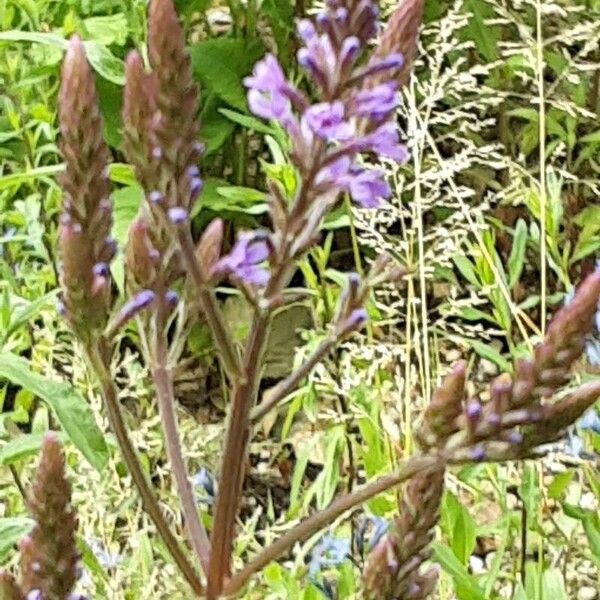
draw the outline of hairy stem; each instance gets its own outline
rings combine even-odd
[[[177,227],[177,234],[184,264],[198,292],[198,299],[222,361],[225,370],[232,381],[240,376],[240,359],[232,341],[232,337],[229,333],[216,299],[213,293],[206,285],[206,278],[202,267],[196,258],[194,244],[189,229],[185,227]]]
[[[156,390],[162,425],[167,447],[168,457],[177,488],[186,531],[190,543],[202,566],[204,572],[208,574],[210,557],[210,546],[207,534],[198,517],[195,500],[183,456],[174,405],[175,403],[172,380],[167,368],[167,351],[163,329],[158,327],[152,353],[152,375]]]
[[[270,562],[277,558],[296,543],[303,541],[318,532],[344,513],[361,504],[380,493],[403,482],[417,474],[424,474],[438,468],[443,468],[444,464],[438,456],[415,456],[403,462],[393,474],[383,476],[373,482],[339,498],[333,502],[325,509],[305,519],[286,533],[265,549],[255,558],[229,580],[225,586],[224,593],[230,595],[240,590],[250,576],[262,569]]]
[[[203,586],[194,569],[186,557],[163,515],[158,502],[145,476],[130,439],[118,401],[114,384],[111,377],[108,361],[108,350],[105,343],[102,339],[99,344],[86,348],[92,366],[100,382],[103,400],[106,407],[111,428],[115,435],[125,463],[141,498],[144,509],[148,514],[156,527],[174,561],[195,593],[199,595],[203,593]]]

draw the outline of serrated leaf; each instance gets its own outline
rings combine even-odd
[[[31,392],[46,402],[54,412],[63,430],[76,447],[80,450],[91,465],[99,471],[103,469],[108,459],[108,449],[103,435],[96,424],[92,412],[83,398],[67,383],[55,381],[32,371],[24,359],[12,353],[2,352],[0,356],[0,376],[8,380],[15,385]]]

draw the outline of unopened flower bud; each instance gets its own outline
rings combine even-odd
[[[172,290],[169,290],[165,293],[164,298],[166,303],[169,307],[173,308],[177,305],[178,301],[178,296],[176,292]]]
[[[173,207],[168,210],[168,215],[169,219],[173,224],[178,225],[184,224],[188,218],[188,212],[182,207]]]
[[[196,256],[205,273],[211,273],[213,268],[219,259],[221,254],[222,243],[224,230],[224,225],[222,219],[214,219],[208,226],[203,233],[197,246],[196,252]]]

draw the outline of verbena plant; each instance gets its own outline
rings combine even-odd
[[[393,14],[374,51],[368,44],[378,33],[377,10],[369,0],[330,0],[315,19],[297,23],[301,46],[296,59],[308,77],[307,93],[288,81],[276,58],[268,54],[245,80],[251,112],[279,127],[295,177],[291,182],[268,181],[270,229],[242,232],[228,254],[223,252],[224,223],[216,218],[195,242],[189,214],[202,186],[197,162],[203,150],[198,140],[198,102],[180,25],[170,0],[153,0],[150,5],[148,45],[149,71],[138,53],[128,55],[123,110],[125,152],[147,199],[130,228],[125,257],[127,290],[130,300],[115,308],[109,267],[117,248],[110,235],[113,214],[107,170],[110,155],[104,141],[93,78],[80,39],[71,39],[63,66],[59,105],[62,153],[67,167],[59,180],[64,192],[59,238],[62,295],[59,308],[78,338],[99,381],[110,424],[144,506],[181,573],[196,596],[213,599],[238,593],[252,576],[289,549],[328,526],[335,519],[378,494],[406,482],[395,521],[369,554],[363,573],[363,597],[373,599],[425,599],[435,587],[437,572],[429,563],[429,546],[437,520],[446,469],[455,464],[535,458],[600,396],[600,381],[584,385],[572,394],[555,399],[584,346],[600,297],[600,271],[587,277],[571,302],[556,315],[532,358],[516,362],[513,375],[504,375],[491,382],[488,402],[483,403],[465,392],[466,364],[456,364],[432,396],[417,433],[420,451],[399,464],[395,471],[335,499],[328,507],[307,517],[250,559],[240,571],[232,572],[232,553],[250,439],[254,425],[286,398],[341,341],[364,326],[368,317],[365,305],[375,285],[400,281],[404,271],[388,256],[378,256],[365,277],[349,274],[326,337],[299,366],[259,399],[266,343],[275,311],[297,299],[289,284],[300,260],[319,242],[320,225],[345,194],[361,207],[375,210],[392,192],[377,164],[382,157],[401,162],[406,154],[394,122],[399,86],[406,80],[414,54],[423,2],[405,1]],[[211,531],[206,530],[193,495],[178,432],[169,348],[181,334],[176,307],[184,303],[200,312],[210,330],[228,383],[229,403]],[[119,331],[133,319],[137,327],[141,346],[150,369],[192,559],[167,522],[133,448],[119,404],[111,364]],[[30,502],[38,526],[22,545],[22,572],[18,582],[5,573],[0,580],[0,593],[7,598],[66,598],[77,579],[72,512],[67,510],[68,490],[65,486],[52,502],[53,487],[64,480],[55,440],[44,444],[39,478]],[[227,279],[252,305],[252,324],[243,348],[238,347],[217,299],[217,286]],[[65,524],[60,533],[52,534],[60,520]],[[54,468],[55,477],[42,476]]]

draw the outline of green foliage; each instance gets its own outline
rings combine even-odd
[[[108,459],[108,450],[103,436],[95,422],[94,417],[85,401],[70,385],[53,381],[34,372],[30,369],[26,361],[15,355],[3,352],[0,356],[0,376],[43,399],[52,409],[65,432],[94,468],[100,471],[104,468]]]
[[[543,3],[544,114],[539,103],[535,2],[503,3],[492,0],[465,0],[457,3],[428,1],[425,8],[426,33],[413,87],[406,90],[406,122],[414,151],[408,166],[390,175],[396,198],[379,222],[367,214],[352,215],[342,205],[326,224],[323,245],[302,264],[297,288],[303,299],[301,311],[282,315],[277,339],[271,344],[270,374],[275,377],[324,339],[323,328],[339,295],[343,271],[358,270],[385,248],[411,267],[421,260],[427,275],[443,273],[447,286],[439,297],[414,277],[397,295],[374,298],[369,307],[373,330],[323,363],[265,428],[259,443],[273,466],[283,443],[294,454],[284,484],[290,504],[281,508],[270,494],[260,511],[278,514],[277,528],[328,503],[338,492],[388,471],[413,445],[412,433],[426,390],[446,367],[449,345],[467,350],[474,372],[481,357],[502,371],[536,339],[543,309],[553,311],[600,250],[598,97],[594,97],[598,2]],[[107,139],[117,160],[123,160],[120,150],[123,61],[127,50],[144,45],[146,0],[0,1],[0,506],[0,563],[29,527],[8,466],[26,477],[44,430],[59,425],[62,439],[72,443],[101,476],[70,453],[70,466],[84,482],[76,492],[88,505],[82,516],[86,535],[101,537],[123,551],[123,563],[105,570],[83,540],[79,543],[95,597],[108,597],[119,585],[119,597],[184,597],[174,581],[156,584],[157,573],[165,570],[165,559],[146,523],[138,520],[135,500],[125,494],[121,466],[110,467],[107,444],[87,400],[90,390],[52,308],[55,297],[54,252],[59,191],[53,180],[62,168],[56,145],[56,81],[66,40],[73,32],[81,35],[95,72]],[[442,566],[447,598],[496,600],[503,585],[514,588],[513,600],[557,600],[574,597],[574,588],[560,571],[577,568],[571,557],[600,564],[600,524],[597,511],[578,505],[584,490],[600,502],[600,481],[590,467],[583,482],[572,469],[553,475],[544,490],[537,469],[528,465],[520,472],[501,467],[460,472],[458,480],[471,495],[445,493],[440,524],[443,538],[433,546],[433,559]],[[204,188],[192,212],[198,229],[217,214],[239,229],[261,223],[266,210],[265,179],[279,183],[289,196],[297,186],[296,175],[283,158],[281,131],[249,115],[242,80],[267,47],[275,50],[289,73],[295,49],[293,26],[297,5],[287,0],[216,4],[231,16],[232,26],[222,37],[213,37],[203,23],[214,3],[203,0],[177,0],[188,34],[194,71],[201,88],[201,133],[207,152],[203,159]],[[141,457],[148,466],[165,463],[141,364],[128,341],[123,347],[125,396],[136,435],[148,442]],[[294,568],[271,562],[247,597],[317,599],[325,595],[309,582],[302,559],[311,551],[311,541],[301,548]],[[207,426],[198,434],[197,412],[203,419],[215,391],[195,388],[183,368],[180,393],[203,401],[181,416],[191,465],[215,465],[214,430]],[[111,167],[115,216],[113,234],[122,248],[142,195],[130,167],[118,162]],[[209,371],[213,350],[200,323],[187,341],[196,378],[198,357],[214,389],[220,386],[220,375]],[[557,562],[527,561],[524,584],[520,581],[522,505],[528,542],[548,549]],[[251,552],[270,535],[258,513],[246,517],[239,552]],[[357,569],[349,561],[331,571],[338,598],[356,597]],[[473,574],[469,562],[477,539],[494,539],[496,554],[485,574]],[[395,493],[370,500],[367,513],[390,520],[396,512]],[[474,509],[487,500],[501,512],[482,526]],[[423,208],[424,254],[419,254],[416,207]],[[241,340],[247,332],[247,318],[234,302],[232,321],[237,318]],[[112,501],[101,524],[94,514],[99,495]],[[124,284],[121,254],[112,266],[117,283]],[[600,436],[589,432],[585,445],[598,450]],[[509,486],[518,491],[518,505],[508,508]],[[548,266],[546,289],[541,293],[541,263]],[[166,498],[171,493],[162,477],[155,483]],[[420,163],[420,180],[414,185],[414,160]],[[59,381],[56,373],[73,378],[73,387]],[[424,301],[429,322],[421,322],[419,312]]]

